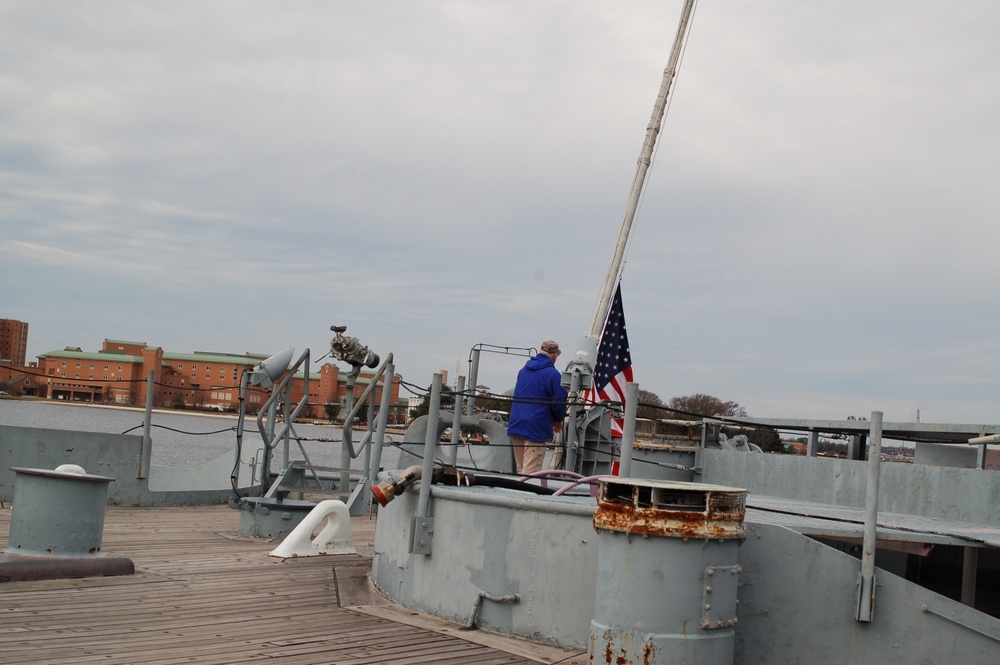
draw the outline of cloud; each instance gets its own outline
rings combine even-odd
[[[327,347],[329,324],[345,324],[379,351],[394,350],[402,374],[426,385],[432,372],[461,365],[475,343],[528,346],[556,337],[565,348],[585,332],[618,228],[639,150],[676,26],[680,3],[521,2],[393,4],[227,2],[148,4],[107,1],[82,5],[11,1],[0,6],[0,250],[7,291],[2,315],[31,322],[30,354],[74,344],[95,349],[104,337],[142,339],[172,351]],[[699,6],[628,251],[623,290],[636,371],[643,388],[667,398],[701,391],[739,402],[759,416],[839,417],[880,407],[909,412],[931,403],[941,418],[995,419],[998,305],[991,267],[998,235],[997,43],[990,29],[1000,10],[991,3],[840,3],[828,6],[769,0],[749,6]],[[520,361],[490,356],[481,382],[509,386]]]

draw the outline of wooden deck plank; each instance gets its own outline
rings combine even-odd
[[[224,506],[154,508],[109,507],[106,513],[103,552],[133,559],[138,573],[130,576],[0,583],[0,662],[61,665],[120,664],[177,665],[279,662],[284,665],[466,663],[478,665],[578,662],[579,653],[535,645],[525,640],[458,631],[458,626],[391,605],[366,583],[374,541],[374,519],[352,518],[352,532],[358,554],[281,560],[266,555],[278,542],[246,537],[239,533],[239,513]],[[0,509],[0,547],[6,544],[10,515],[10,507]]]

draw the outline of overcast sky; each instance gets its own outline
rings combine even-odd
[[[681,0],[621,2],[57,2],[0,0],[0,316],[29,322],[29,357],[73,345],[96,352],[105,338],[141,341],[169,351],[277,352],[289,345],[324,356],[335,323],[394,361],[405,380],[426,386],[437,370],[466,374],[469,350],[478,343],[529,348],[553,337],[568,351],[587,331],[680,12]],[[664,399],[701,392],[743,404],[751,416],[838,419],[883,410],[885,419],[1000,423],[1000,294],[996,287],[1000,200],[1000,2],[724,0],[700,3],[633,235],[621,284],[637,382]],[[522,359],[485,355],[479,381],[498,391],[510,388]]]

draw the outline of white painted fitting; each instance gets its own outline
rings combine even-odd
[[[423,470],[420,465],[414,465],[398,472],[390,472],[387,479],[379,482],[371,487],[371,491],[373,495],[382,507],[386,507],[388,503],[405,490],[407,487],[421,478]]]
[[[79,475],[86,475],[86,471],[80,466],[75,464],[62,464],[54,469],[54,471],[62,473],[67,473]]]
[[[357,553],[353,543],[349,512],[344,502],[339,500],[324,500],[315,506],[300,523],[269,556],[284,558]],[[325,519],[327,524],[315,538],[311,539],[313,531]]]

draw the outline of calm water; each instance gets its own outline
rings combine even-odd
[[[192,468],[225,454],[233,454],[236,443],[237,416],[228,414],[212,415],[154,411],[151,419],[152,465]],[[0,399],[0,424],[16,426],[109,433],[143,435],[144,410],[91,405],[87,406],[50,401],[33,401]],[[318,465],[340,466],[342,430],[339,426],[296,424],[295,429],[311,462]],[[255,417],[246,417],[243,441],[244,458],[263,446]],[[389,444],[393,437],[387,435],[383,463],[383,468],[391,468],[399,454]],[[290,452],[291,459],[301,459],[302,455],[293,441]],[[283,444],[279,444],[274,450],[275,458],[279,463],[283,455]],[[353,460],[351,466],[360,470],[363,463],[363,453],[361,458]],[[365,432],[356,432],[353,437],[356,447]]]

